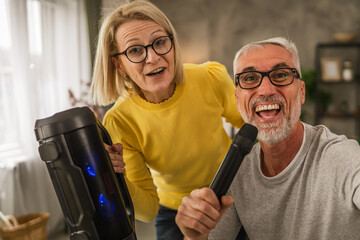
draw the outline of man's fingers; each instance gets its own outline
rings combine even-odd
[[[178,225],[181,231],[184,235],[186,237],[183,239],[187,239],[198,240],[207,239],[208,234],[210,233],[211,229],[197,219],[187,214],[190,211],[192,211],[192,209],[186,209],[185,205],[180,205],[178,212],[175,219],[176,224]]]
[[[216,196],[211,190],[207,188],[202,188],[204,189],[197,189],[192,192],[192,193],[193,194],[188,197],[183,198],[184,205],[187,206],[191,206],[195,211],[191,212],[194,214],[190,217],[198,218],[197,219],[204,221],[210,225],[208,226],[213,225],[209,222],[211,221],[215,221],[219,216],[220,205]]]
[[[221,197],[221,217],[225,212],[234,202],[234,198],[230,195],[225,195]]]
[[[215,194],[211,189],[207,188],[193,190],[190,195],[183,198],[182,203],[178,208],[178,212],[176,218],[176,222],[179,226],[184,235],[193,239],[205,239],[210,232],[216,225],[221,216],[220,209],[220,204]]]
[[[193,230],[190,235],[194,235],[207,234],[210,232],[211,228],[208,227],[204,221],[205,220],[198,220],[200,219],[204,219],[208,218],[204,216],[200,218],[193,217],[197,215],[191,214],[191,212],[187,210],[186,210],[184,205],[181,205],[178,210],[182,213],[176,215],[176,222],[182,223],[186,223],[187,224],[183,227],[188,231]],[[188,214],[183,214],[185,212]]]

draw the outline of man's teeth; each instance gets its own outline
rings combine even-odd
[[[280,106],[277,104],[272,104],[268,105],[261,105],[256,107],[255,112],[258,112],[268,110],[275,110],[280,109]]]

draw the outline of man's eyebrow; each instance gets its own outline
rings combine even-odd
[[[290,66],[284,62],[280,62],[282,63],[279,63],[273,66],[272,69],[283,68],[289,68]],[[253,71],[257,71],[257,69],[255,67],[251,66],[247,67],[242,70],[242,72]]]
[[[252,66],[248,67],[247,67],[242,70],[242,72],[252,71],[256,71],[256,68]]]
[[[273,66],[272,69],[281,68],[289,68],[290,66],[284,62],[280,63],[279,63]]]

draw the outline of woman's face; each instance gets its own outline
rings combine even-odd
[[[123,54],[112,58],[112,60],[120,74],[124,75],[127,74],[141,89],[144,96],[148,101],[157,102],[167,99],[173,94],[174,89],[174,85],[173,81],[174,77],[175,62],[174,57],[174,46],[167,54],[161,55],[156,54],[152,47],[147,47],[147,57],[143,62],[137,63],[132,62]],[[155,22],[148,20],[132,20],[121,25],[117,30],[115,35],[118,52],[122,52],[134,45],[139,45],[146,46],[153,43],[154,40],[160,37],[168,35],[164,28]]]

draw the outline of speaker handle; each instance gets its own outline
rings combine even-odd
[[[122,196],[126,196],[123,199],[127,213],[130,219],[132,224],[134,225],[135,220],[134,215],[134,210],[132,201],[130,200],[131,198],[127,188],[126,182],[122,173],[117,173],[115,172],[119,185],[121,193]],[[97,123],[97,125],[100,131],[101,136],[104,143],[111,146],[113,143],[111,138],[107,130],[106,129],[96,117]]]

